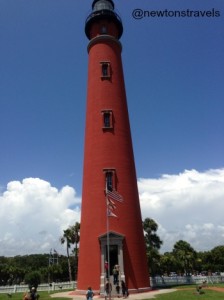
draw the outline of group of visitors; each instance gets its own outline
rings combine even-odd
[[[123,298],[127,298],[129,295],[128,289],[124,281],[122,279],[121,283],[121,287],[119,284],[119,281],[116,282],[116,289],[117,297],[120,298],[120,290],[121,290]],[[105,285],[105,300],[110,296],[112,291],[112,286],[108,279]]]
[[[113,283],[115,286],[115,287],[118,299],[122,294],[123,298],[127,298],[129,295],[128,288],[123,279],[121,282],[121,284],[119,284],[119,265],[116,264],[113,269],[112,271],[113,277]],[[111,296],[112,288],[112,284],[110,283],[109,276],[109,265],[107,261],[105,261],[105,265],[106,279],[107,277],[104,289],[105,300],[106,300]],[[94,294],[91,288],[92,287],[88,287],[86,294],[86,299],[88,300],[92,300]]]
[[[129,295],[128,289],[124,281],[122,279],[121,284],[121,288],[117,282],[116,289],[116,290],[118,298],[120,297],[120,287],[121,289],[123,298],[127,298]],[[112,284],[107,279],[105,286],[105,300],[107,300],[109,296],[110,297],[112,290]],[[94,294],[91,287],[88,287],[86,294],[86,299],[88,300],[92,300],[94,295]]]

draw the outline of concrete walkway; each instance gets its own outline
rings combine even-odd
[[[147,299],[155,299],[155,296],[160,294],[169,293],[176,291],[176,289],[164,289],[160,290],[157,290],[143,293],[131,294],[129,295],[128,299],[136,300]],[[68,292],[63,292],[52,294],[51,297],[54,298],[60,297],[65,298],[71,298],[75,300],[82,300],[86,299],[85,295],[77,295],[72,291]],[[111,300],[119,299],[123,299],[122,297],[118,298],[119,297],[112,297]],[[96,296],[93,298],[98,299],[105,299],[102,297]]]

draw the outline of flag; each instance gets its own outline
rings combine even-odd
[[[117,215],[115,215],[109,208],[107,211],[107,216],[110,217],[117,217]]]
[[[111,191],[107,190],[107,196],[111,199],[115,200],[116,201],[123,202],[123,198],[117,191],[113,190]]]
[[[115,210],[116,209],[116,205],[115,204],[111,199],[107,199],[107,205],[110,210]]]

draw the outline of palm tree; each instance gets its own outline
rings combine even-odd
[[[68,229],[64,230],[64,234],[63,235],[60,239],[61,243],[62,244],[66,243],[67,258],[68,266],[69,277],[69,281],[72,281],[71,267],[70,258],[69,250],[71,246],[71,238],[72,234],[71,225]]]
[[[164,274],[169,275],[171,271],[176,271],[176,260],[173,254],[168,252],[165,252],[162,256],[161,254],[160,262],[161,274]]]
[[[196,251],[193,248],[188,242],[182,240],[178,240],[180,241],[176,242],[173,248],[173,253],[177,260],[182,270],[185,274],[185,275],[189,275],[193,270],[193,267],[197,257]]]
[[[70,249],[72,244],[75,244],[75,267],[76,265],[75,278],[77,274],[77,256],[78,248],[77,244],[79,243],[79,237],[80,223],[76,222],[75,225],[71,226],[65,230],[63,235],[60,239],[61,244],[67,243],[66,244],[67,257],[68,265],[69,277],[69,281],[72,281],[71,267],[69,249]]]
[[[78,264],[78,244],[80,240],[80,223],[76,222],[74,226],[73,225],[74,234],[73,238],[74,238],[75,247],[73,251],[74,251],[75,255],[75,280],[77,280],[77,276]]]

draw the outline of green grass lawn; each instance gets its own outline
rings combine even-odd
[[[199,300],[197,299],[204,300],[215,300],[224,299],[224,293],[205,289],[203,289],[204,294],[196,294],[196,290],[195,286],[191,286],[187,287],[186,286],[184,287],[179,287],[178,286],[177,291],[165,294],[163,294],[155,296],[155,299],[158,300]],[[10,297],[6,294],[0,294],[0,300],[22,300],[23,298],[23,293],[15,293]],[[42,292],[37,292],[40,296],[39,300],[53,300],[50,295],[54,293]],[[70,298],[55,298],[58,300],[67,300]],[[224,287],[224,284],[220,285],[216,284],[215,286]],[[118,298],[114,298],[114,300],[118,300]]]
[[[195,290],[197,285],[196,284],[193,284],[189,285],[182,285],[174,286],[175,289],[180,289],[195,288]],[[220,287],[224,288],[224,283],[216,283],[214,284],[208,284],[205,286],[210,287]]]
[[[196,289],[180,290],[171,293],[158,295],[155,299],[158,300],[194,300],[198,299],[205,300],[215,300],[224,299],[224,293],[214,291],[210,290],[204,290],[204,294],[195,294]]]
[[[24,293],[14,293],[16,294],[12,294],[10,298],[8,295],[9,294],[0,294],[0,300],[23,300],[23,297]],[[69,300],[69,298],[58,298],[60,297],[55,298],[51,298],[51,296],[49,295],[53,294],[53,293],[43,292],[38,292],[38,293],[40,296],[39,300],[54,300],[52,299],[61,300]],[[64,293],[67,290],[63,290]],[[62,292],[60,291],[59,291],[58,292]],[[56,293],[55,291],[54,294],[55,293]]]

